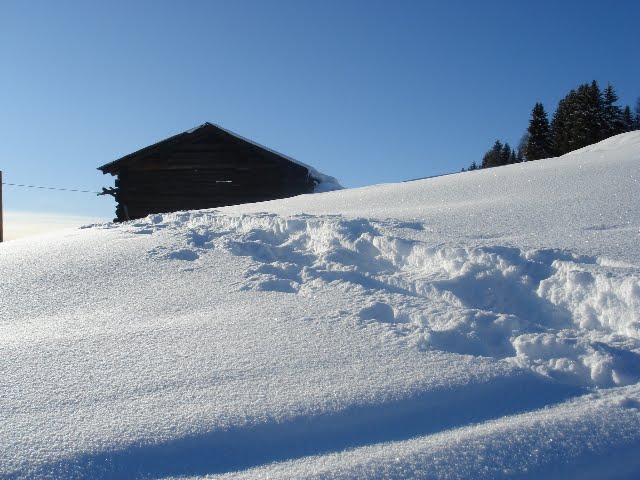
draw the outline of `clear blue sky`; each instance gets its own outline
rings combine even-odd
[[[640,94],[640,65],[638,61],[640,2],[634,1],[352,1],[348,0],[288,1],[55,1],[0,0],[0,166],[7,182],[97,190],[112,185],[113,178],[102,175],[95,167],[209,120],[339,178],[346,187],[405,180],[458,170],[481,157],[497,137],[517,145],[535,101],[542,101],[550,113],[568,90],[590,80],[614,84],[622,103],[633,105]],[[114,199],[83,194],[47,192],[5,187],[5,209],[96,216],[111,220],[115,207]]]

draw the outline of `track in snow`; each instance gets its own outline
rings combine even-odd
[[[557,250],[523,251],[517,248],[502,246],[454,247],[431,246],[413,238],[429,227],[418,223],[301,215],[288,218],[270,214],[240,215],[219,215],[215,213],[155,215],[130,226],[131,231],[142,234],[179,226],[182,247],[169,250],[157,248],[149,252],[149,257],[196,263],[211,248],[223,249],[235,255],[250,257],[254,263],[246,274],[247,280],[241,288],[310,296],[328,285],[342,289],[353,297],[353,309],[339,313],[348,318],[384,324],[397,335],[406,337],[419,348],[503,359],[562,382],[576,385],[606,387],[636,383],[640,376],[640,273],[636,267]],[[408,232],[402,239],[383,232]]]

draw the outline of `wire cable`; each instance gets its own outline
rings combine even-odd
[[[65,191],[82,193],[86,193],[99,194],[103,192],[98,192],[94,191],[78,189],[63,188],[51,187],[31,185],[21,184],[10,183],[2,182],[3,185],[19,187],[28,188],[41,189],[59,191]]]

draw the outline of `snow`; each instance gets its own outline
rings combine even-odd
[[[640,289],[638,183],[640,176],[640,132],[631,132],[559,158],[410,182],[347,190],[219,209],[158,215],[120,225],[107,224],[0,244],[0,273],[3,279],[0,308],[0,478],[568,478],[638,478],[640,467]]]

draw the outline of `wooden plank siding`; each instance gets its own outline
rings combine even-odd
[[[307,168],[277,153],[236,136],[214,125],[207,123],[198,128],[175,136],[98,168],[103,172],[117,176],[114,190],[108,192],[116,198],[116,222],[143,217],[149,214],[196,209],[210,208],[282,198],[312,192],[316,184]]]

